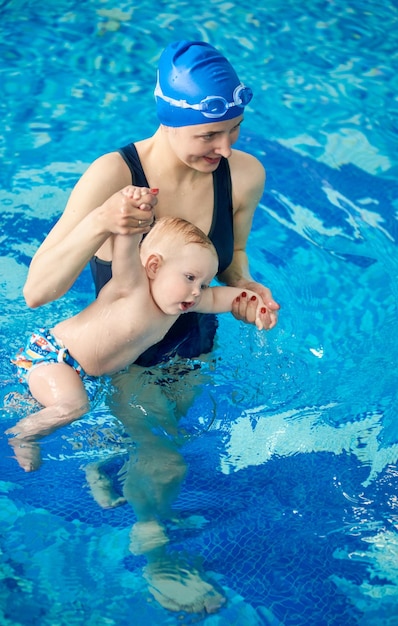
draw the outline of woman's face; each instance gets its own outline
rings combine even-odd
[[[211,172],[218,168],[221,157],[230,158],[232,145],[237,141],[239,134],[240,126],[243,120],[243,115],[226,121],[176,128],[168,127],[164,127],[167,133],[169,144],[178,159],[193,169],[203,172]]]

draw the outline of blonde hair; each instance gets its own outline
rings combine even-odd
[[[145,260],[151,253],[160,253],[165,256],[176,254],[181,246],[189,244],[197,244],[212,252],[218,260],[218,256],[215,247],[207,235],[200,229],[190,222],[184,219],[176,217],[164,217],[155,221],[154,225],[150,231],[144,238],[141,243],[141,257]]]

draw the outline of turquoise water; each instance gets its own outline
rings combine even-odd
[[[325,626],[394,626],[398,623],[397,378],[397,254],[398,4],[310,0],[304,4],[276,0],[255,8],[241,2],[142,2],[133,8],[130,3],[61,1],[36,3],[21,0],[0,3],[1,208],[1,400],[18,386],[8,360],[30,328],[70,314],[93,299],[90,277],[86,271],[66,297],[37,311],[27,311],[21,293],[29,259],[62,210],[75,181],[95,156],[150,134],[156,126],[152,96],[156,62],[161,49],[173,38],[202,38],[216,45],[227,55],[256,94],[247,112],[239,145],[262,159],[268,174],[266,190],[256,214],[249,252],[254,275],[271,288],[282,307],[278,328],[263,335],[222,315],[212,362],[202,368],[212,376],[180,425],[186,433],[182,449],[189,471],[174,508],[182,523],[170,527],[171,549],[191,555],[228,596],[228,606],[213,617],[171,613],[152,601],[142,576],[143,559],[129,554],[129,532],[135,517],[129,505],[105,511],[91,498],[83,469],[88,462],[126,453],[127,442],[103,397],[87,417],[41,441],[44,464],[36,473],[24,474],[13,458],[5,436],[1,434],[1,485],[0,622],[6,625],[156,626],[166,624]],[[5,431],[27,407],[7,405],[1,412]]]

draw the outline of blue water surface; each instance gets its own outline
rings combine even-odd
[[[394,626],[398,624],[398,501],[397,340],[398,82],[398,10],[396,1],[344,0],[272,0],[259,6],[221,0],[193,3],[144,0],[140,3],[12,0],[0,2],[1,219],[0,264],[1,367],[0,386],[2,413],[0,476],[1,494],[0,621],[3,626],[142,626],[202,623],[211,626]],[[22,391],[9,360],[31,327],[51,323],[80,309],[94,298],[89,271],[85,271],[65,297],[38,310],[27,310],[21,292],[31,257],[60,214],[76,180],[96,156],[151,134],[157,128],[152,95],[157,58],[165,45],[178,38],[205,39],[224,51],[255,95],[247,110],[238,147],[256,155],[267,169],[267,186],[255,216],[248,252],[254,277],[270,287],[282,306],[278,328],[262,334],[227,315],[221,316],[213,358],[202,366],[211,375],[181,423],[188,474],[174,508],[182,523],[170,528],[171,548],[197,561],[228,598],[227,606],[214,616],[170,612],[153,601],[142,576],[143,558],[129,553],[129,531],[136,518],[129,505],[105,511],[92,499],[83,471],[88,462],[124,455],[127,443],[120,425],[110,412],[104,395],[88,416],[42,440],[43,467],[26,475],[13,458],[4,431],[29,409],[28,402],[14,405],[4,400],[11,391]]]

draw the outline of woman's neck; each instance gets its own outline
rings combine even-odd
[[[148,177],[150,185],[155,187],[159,186],[155,179],[157,177],[161,181],[167,179],[169,185],[173,187],[181,185],[191,187],[205,176],[202,172],[196,170],[179,159],[171,148],[168,139],[167,135],[161,125],[152,137],[139,141],[135,143],[143,168]]]

